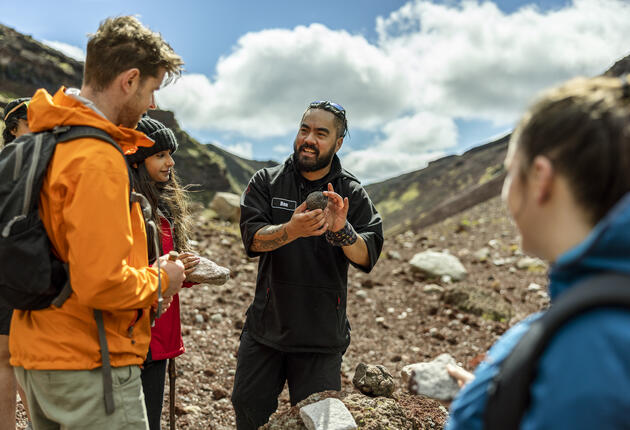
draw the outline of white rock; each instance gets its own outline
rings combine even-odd
[[[452,283],[452,277],[448,275],[444,275],[441,277],[441,281],[444,283],[448,284]]]
[[[536,268],[544,269],[546,268],[546,264],[541,260],[537,258],[527,257],[525,257],[521,259],[516,263],[516,267],[519,269],[538,269]]]
[[[426,293],[431,294],[435,293],[440,294],[444,291],[444,287],[441,286],[436,284],[428,284],[423,287],[423,291]]]
[[[383,317],[376,317],[375,320],[376,323],[383,323],[385,320],[385,318]]]
[[[499,249],[501,245],[500,241],[496,240],[497,239],[493,239],[488,242],[488,245],[494,249]]]
[[[401,371],[404,386],[409,386],[414,393],[441,400],[452,400],[459,391],[459,387],[457,383],[448,373],[446,369],[446,364],[456,364],[455,359],[448,354],[441,354],[434,360],[430,362],[417,363],[405,366]]]
[[[360,290],[356,291],[355,295],[360,298],[364,299],[368,297],[368,293],[364,290]]]
[[[333,398],[329,398],[301,407],[299,413],[307,429],[312,430],[352,430],[358,428],[354,419],[344,404],[339,399]]]
[[[540,291],[542,288],[543,287],[535,283],[530,283],[528,287],[527,288],[528,291]]]
[[[467,271],[458,258],[450,254],[431,251],[424,251],[426,252],[417,253],[409,262],[413,270],[422,272],[427,274],[430,276],[436,276],[440,277],[444,275],[448,275],[454,280],[458,281],[463,279],[467,276]]]
[[[395,313],[395,308],[391,307],[390,307],[388,308],[387,309],[387,313],[391,314]]]
[[[490,249],[486,247],[483,247],[474,253],[475,260],[482,261],[482,262],[488,260],[488,259],[490,255]]]
[[[195,317],[195,321],[200,324],[204,323],[204,319],[203,315],[199,314],[196,314]]]
[[[216,313],[212,315],[210,319],[212,319],[210,320],[216,323],[220,323],[223,319],[223,316],[219,313]]]

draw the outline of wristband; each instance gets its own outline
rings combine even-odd
[[[326,231],[325,235],[326,239],[331,245],[336,246],[348,246],[354,244],[357,240],[357,234],[354,230],[351,224],[346,220],[344,227],[340,230],[336,232]]]

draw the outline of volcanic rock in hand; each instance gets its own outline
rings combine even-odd
[[[217,285],[222,285],[230,279],[230,269],[223,267],[204,257],[200,257],[200,260],[193,272],[186,276],[186,281],[198,283]]]
[[[306,199],[307,209],[309,210],[322,209],[322,210],[326,208],[328,203],[328,198],[320,191],[316,191],[309,194]]]

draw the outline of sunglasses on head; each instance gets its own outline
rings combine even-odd
[[[341,105],[334,102],[328,101],[314,101],[309,104],[309,108],[315,108],[327,110],[331,111],[336,114],[340,114],[345,117],[345,109]]]

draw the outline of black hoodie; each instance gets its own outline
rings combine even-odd
[[[245,249],[249,257],[260,256],[255,297],[247,312],[246,329],[256,341],[279,350],[289,352],[344,352],[350,343],[350,326],[346,315],[347,273],[349,263],[365,272],[369,272],[376,263],[383,245],[382,220],[359,181],[351,174],[342,168],[339,159],[335,154],[329,173],[322,179],[308,182],[295,167],[291,156],[281,165],[260,170],[253,176],[241,198],[241,213],[240,226]],[[330,245],[323,235],[298,239],[273,251],[260,253],[249,250],[255,234],[263,226],[284,224],[289,221],[296,207],[303,202],[308,194],[314,191],[326,191],[329,181],[338,195],[349,198],[349,211],[346,218],[366,243],[369,255],[369,267],[362,267],[348,260],[341,248]]]

